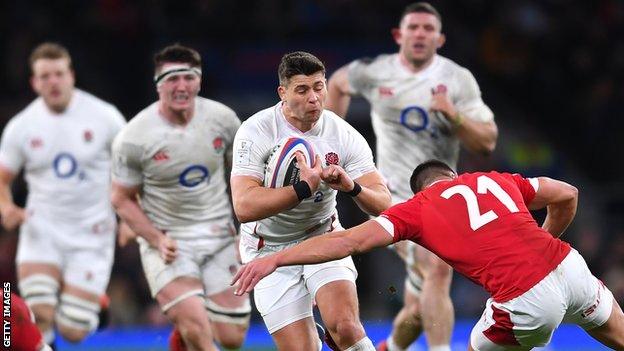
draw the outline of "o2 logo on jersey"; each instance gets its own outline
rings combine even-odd
[[[191,165],[182,172],[179,177],[179,181],[182,186],[191,188],[196,186],[205,181],[209,182],[210,176],[208,169],[202,165]]]
[[[408,106],[401,111],[400,122],[403,126],[415,132],[418,132],[426,129],[429,124],[429,116],[426,110],[418,106]]]
[[[77,174],[81,180],[85,178],[85,173],[82,171],[78,171],[78,163],[75,157],[69,153],[64,152],[57,154],[53,161],[53,169],[57,177],[62,179],[66,179],[71,177]]]
[[[405,108],[401,111],[400,122],[403,126],[409,129],[414,132],[418,132],[425,131],[430,127],[430,118],[429,114],[426,110],[419,106],[413,105],[415,106],[409,106]],[[438,128],[431,124],[430,134],[433,139],[438,137],[437,129]]]

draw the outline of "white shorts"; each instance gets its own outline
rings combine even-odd
[[[296,321],[312,316],[313,299],[317,291],[323,286],[330,282],[344,280],[350,281],[354,284],[357,277],[357,271],[350,256],[342,259],[321,264],[289,266],[281,267],[271,274],[259,281],[254,290],[254,300],[257,308],[264,320],[268,330],[271,334]],[[299,242],[277,245],[264,245],[259,251],[253,239],[249,240],[248,234],[242,234],[240,245],[241,255],[243,262],[249,262],[255,258],[262,257],[280,251],[297,244]]]
[[[219,238],[189,239],[176,239],[178,254],[177,258],[170,264],[166,264],[160,256],[158,249],[151,246],[142,237],[138,239],[142,264],[151,293],[153,297],[166,285],[178,277],[186,276],[196,278],[202,282],[205,296],[214,295],[230,288],[230,282],[240,266],[237,260],[236,249],[234,237]]]
[[[36,213],[31,213],[20,228],[19,241],[16,258],[16,264],[29,263],[42,263],[51,264],[59,267],[62,273],[63,284],[74,286],[97,295],[101,295],[105,293],[109,280],[114,257],[115,239],[115,229],[116,225],[114,216],[106,216],[102,218],[86,219],[80,223],[68,223],[64,221],[54,221]]]
[[[528,291],[516,298],[502,303],[494,302],[491,298],[487,300],[486,308],[481,318],[474,327],[471,334],[471,345],[475,350],[488,351],[503,350],[513,345],[519,349],[545,346],[550,340],[554,331],[562,321],[576,324],[586,330],[600,326],[608,320],[612,310],[613,296],[603,283],[591,274],[583,258],[576,250],[572,249],[559,266]]]

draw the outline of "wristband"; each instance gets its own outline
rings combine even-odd
[[[451,121],[452,125],[457,128],[458,127],[459,127],[463,124],[464,118],[464,116],[460,113],[458,112]]]
[[[293,185],[293,187],[298,198],[300,202],[301,201],[312,196],[311,190],[307,182],[305,181],[299,181]]]
[[[354,181],[354,186],[352,190],[348,192],[342,192],[352,197],[356,197],[362,190],[362,188],[358,183]]]

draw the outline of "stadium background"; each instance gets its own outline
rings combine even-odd
[[[624,303],[624,164],[620,152],[624,151],[624,122],[619,104],[624,101],[624,2],[615,0],[584,1],[431,1],[442,14],[447,43],[439,52],[471,70],[478,80],[485,101],[494,111],[500,132],[496,153],[486,159],[463,154],[460,171],[496,169],[519,172],[526,175],[548,175],[566,180],[580,188],[579,214],[565,236],[585,257],[590,267],[612,290],[620,304]],[[66,45],[73,56],[78,86],[116,105],[128,119],[157,98],[152,80],[152,54],[169,43],[178,42],[196,48],[204,57],[202,95],[227,103],[243,119],[276,101],[276,67],[284,52],[304,50],[315,54],[325,62],[329,74],[352,59],[396,51],[389,29],[397,24],[401,10],[409,1],[289,0],[239,1],[32,0],[0,3],[0,123],[4,124],[35,97],[28,84],[29,68],[26,61],[34,45],[49,39]],[[121,344],[115,347],[95,337],[88,344],[74,349],[98,349],[98,343],[118,349],[134,350],[130,340],[137,339],[146,349],[162,349],[166,323],[151,299],[140,266],[136,244],[118,249],[110,287],[112,328],[131,328],[131,334],[113,334]],[[368,329],[381,328],[378,338],[386,335],[388,323],[400,305],[402,268],[398,259],[384,249],[354,258],[360,273],[358,283],[362,317]],[[453,296],[459,324],[466,328],[481,314],[486,296],[483,290],[459,277],[454,280]],[[0,233],[0,279],[15,282],[14,258],[17,233]],[[353,101],[348,118],[369,140],[374,143],[367,105],[361,98]],[[365,218],[349,200],[339,203],[344,226],[356,224]],[[26,190],[23,183],[15,184],[16,199],[23,201]],[[260,338],[267,337],[262,325],[254,329]],[[570,346],[553,346],[553,349],[570,350]],[[262,323],[255,313],[254,322]]]

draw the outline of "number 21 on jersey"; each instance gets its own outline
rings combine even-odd
[[[499,217],[492,209],[482,214],[480,211],[477,195],[478,194],[485,194],[489,191],[493,195],[512,213],[520,211],[510,196],[500,185],[490,178],[484,175],[477,177],[477,194],[469,187],[465,185],[456,185],[449,188],[442,192],[441,197],[448,199],[457,194],[463,197],[466,203],[467,207],[470,226],[474,231]]]

